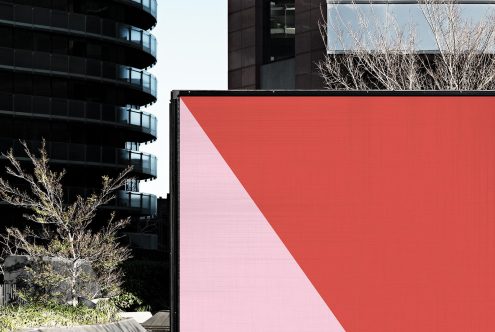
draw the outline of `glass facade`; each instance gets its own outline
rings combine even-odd
[[[129,191],[119,191],[114,199],[108,204],[107,208],[114,209],[122,209],[138,211],[140,214],[147,215],[155,215],[157,211],[157,199],[155,195]],[[68,187],[67,190],[66,197],[68,201],[72,201],[76,199],[78,195],[82,196],[91,194],[97,190],[93,188],[73,187]]]
[[[439,47],[425,15],[426,8],[424,4],[408,1],[395,0],[387,1],[337,1],[327,0],[327,48],[330,53],[350,51],[356,47],[356,40],[361,40],[358,42],[371,50],[378,48],[376,40],[382,38],[388,38],[391,46],[397,41],[398,31],[403,32],[404,44],[400,46],[402,49],[410,46],[405,44],[414,39],[414,50],[421,52],[433,52],[438,51]],[[495,14],[495,1],[468,1],[458,1],[460,17],[463,21],[475,24],[490,14]],[[430,6],[446,6],[444,3]],[[407,37],[411,31],[414,38]]]
[[[0,20],[14,23],[22,26],[22,24],[41,26],[48,26],[55,31],[77,33],[84,33],[88,37],[107,38],[118,39],[124,42],[128,42],[131,46],[138,47],[156,57],[156,39],[153,35],[146,31],[135,27],[108,19],[104,19],[99,17],[54,10],[48,8],[36,7],[6,3],[0,3]]]
[[[139,5],[146,11],[155,17],[157,16],[157,1],[155,0],[129,0]]]
[[[121,149],[109,146],[90,145],[50,141],[46,143],[46,148],[48,155],[52,162],[75,163],[94,163],[103,166],[109,166],[114,165],[124,168],[128,166],[132,166],[134,171],[138,173],[138,176],[144,179],[153,178],[157,177],[157,158],[149,154],[128,149]],[[19,156],[23,155],[23,147],[18,139],[0,138],[0,151],[8,151],[11,147],[15,155]],[[41,146],[41,141],[26,141],[31,150],[38,150]]]
[[[110,5],[108,0],[103,1],[99,0],[4,0],[1,2],[21,5],[32,6],[78,14],[96,16],[113,20],[129,24],[146,30],[152,28],[157,22],[157,0],[114,0]]]
[[[152,216],[157,214],[157,198],[155,195],[137,192],[138,191],[127,190],[127,187],[126,190],[117,191],[115,198],[110,201],[104,208],[112,210],[122,210],[130,213],[139,215]],[[78,196],[85,197],[99,191],[98,188],[81,187],[71,186],[64,186],[64,199],[68,202],[72,202],[76,201]],[[22,190],[29,190],[29,188],[18,184],[18,188]],[[6,203],[0,200],[0,208],[5,207]]]
[[[265,0],[266,16],[264,36],[265,40],[264,47],[264,62],[268,63],[293,57],[295,53],[295,4],[294,0]]]
[[[67,121],[92,121],[98,123],[105,123],[113,125],[120,125],[128,128],[148,135],[149,142],[157,138],[157,118],[153,115],[149,113],[127,107],[120,107],[109,104],[105,104],[76,100],[56,98],[41,96],[5,93],[0,93],[0,113],[9,114],[21,115],[33,117],[51,117],[63,119]]]
[[[7,48],[0,47],[0,62],[5,66],[10,66],[20,68],[28,68],[31,70],[42,70],[67,74],[81,75],[93,77],[99,79],[115,80],[129,84],[155,97],[157,93],[157,82],[155,77],[151,74],[145,71],[130,67],[124,66],[109,62],[79,57],[48,53]]]
[[[157,198],[155,195],[145,194],[137,192],[129,192],[119,191],[114,201],[117,207],[122,208],[131,209],[135,209],[140,210],[143,215],[156,215],[157,209]]]
[[[126,167],[132,166],[132,178],[107,208],[116,209],[122,217],[131,215],[138,217],[156,215],[156,196],[139,192],[139,181],[155,179],[157,175],[157,157],[139,150],[141,144],[157,140],[157,117],[140,109],[156,101],[157,79],[144,69],[153,66],[156,61],[156,38],[148,31],[156,22],[156,0],[12,0],[0,1],[0,96],[0,152],[4,153],[11,149],[22,164],[27,161],[20,140],[27,142],[32,151],[39,148],[44,139],[52,168],[68,170],[64,180],[64,189],[67,197],[86,196],[101,186],[101,176],[115,177]],[[8,206],[0,205],[0,213],[11,214]],[[5,159],[0,158],[0,168],[5,167]]]

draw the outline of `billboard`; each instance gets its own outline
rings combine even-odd
[[[281,332],[365,331],[369,332],[446,331],[495,331],[495,95],[431,93],[342,93],[293,91],[289,92],[175,92],[171,105],[173,254],[173,325],[179,332],[245,332],[250,331]]]

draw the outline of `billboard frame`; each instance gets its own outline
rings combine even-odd
[[[171,332],[180,332],[180,299],[179,295],[180,289],[180,204],[180,188],[179,184],[180,176],[180,97],[245,97],[249,96],[258,97],[275,97],[279,96],[290,97],[334,97],[371,96],[382,97],[405,96],[458,97],[473,96],[480,97],[484,96],[489,97],[495,97],[495,90],[473,91],[420,90],[414,91],[363,90],[349,91],[327,90],[172,90],[169,110],[170,158],[169,162],[170,194],[170,209],[169,213],[170,225],[170,319]]]

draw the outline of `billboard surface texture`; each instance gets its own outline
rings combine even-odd
[[[495,331],[495,97],[483,96],[183,96],[179,98],[178,126],[179,246],[179,323],[181,332],[281,331],[285,332],[360,331],[376,332],[419,331]]]

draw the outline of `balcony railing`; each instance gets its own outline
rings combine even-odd
[[[155,195],[144,193],[119,190],[121,191],[116,191],[115,198],[101,208],[116,210],[127,210],[125,212],[137,214],[143,216],[155,216],[157,213],[157,198]],[[64,202],[70,204],[76,201],[78,196],[87,197],[94,193],[98,193],[99,189],[93,188],[70,186],[64,186]],[[0,284],[0,305],[2,305],[2,300],[6,303],[13,298],[13,292],[16,288],[12,288],[12,285],[5,285],[2,291],[2,284]],[[30,186],[16,185],[19,190],[30,191]],[[0,201],[0,205],[9,204],[3,201]]]
[[[39,117],[54,117],[79,120],[82,121],[94,121],[116,125],[128,126],[134,130],[151,135],[153,139],[157,137],[157,118],[152,114],[138,110],[126,107],[119,107],[111,105],[89,102],[48,97],[6,93],[0,93],[0,113],[4,112]]]
[[[156,38],[151,34],[141,29],[128,25],[90,15],[79,14],[45,8],[5,3],[0,3],[0,20],[15,22],[15,24],[23,24],[45,26],[49,27],[53,30],[67,30],[97,35],[97,37],[105,36],[103,37],[114,38],[126,42],[139,47],[156,58],[156,51],[157,45]],[[150,11],[154,7],[150,4]],[[156,1],[154,9],[156,10]],[[146,4],[147,0],[143,0]]]
[[[155,0],[128,0],[140,6],[145,11],[149,13],[154,17],[156,18],[157,16],[157,1]]]
[[[124,209],[137,212],[142,215],[153,216],[157,214],[157,196],[150,194],[137,192],[123,191],[119,191],[115,194],[115,198],[106,205],[107,208],[114,209]],[[92,188],[66,186],[64,193],[66,201],[70,203],[75,201],[78,196],[87,197],[96,192],[98,192],[98,189]]]
[[[142,213],[151,216],[155,216],[157,213],[157,197],[154,195],[141,193],[137,192],[133,192],[119,191],[116,196],[115,202],[119,208],[134,209],[138,209],[142,211]]]
[[[133,170],[140,178],[156,178],[157,174],[157,157],[146,153],[125,149],[103,146],[48,141],[46,144],[46,149],[49,157],[52,162],[76,163],[93,164],[104,166],[105,165],[112,165],[122,167],[133,166]],[[25,157],[24,148],[18,140],[14,139],[2,138],[0,141],[0,152],[6,153],[12,147],[14,155],[20,159]],[[28,145],[31,150],[38,150],[41,146],[40,141],[27,141]]]
[[[23,50],[2,47],[0,50],[0,64],[4,66],[10,66],[29,69],[36,69],[57,72],[64,74],[71,74],[88,76],[103,79],[114,80],[127,83],[139,89],[156,97],[157,93],[157,82],[155,77],[151,74],[145,71],[104,61],[79,57],[42,52]]]

